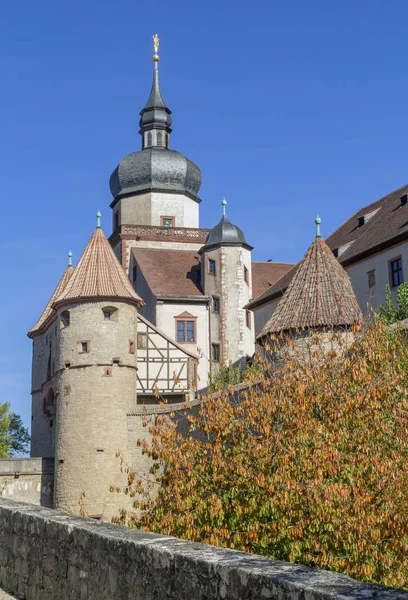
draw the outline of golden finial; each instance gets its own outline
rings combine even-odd
[[[151,37],[153,37],[154,51],[153,60],[154,62],[158,62],[159,60],[158,50],[159,46],[159,38],[157,34],[156,34]]]

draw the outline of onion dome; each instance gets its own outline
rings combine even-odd
[[[298,267],[289,285],[271,317],[257,337],[261,338],[271,333],[325,327],[348,327],[362,320],[362,314],[354,293],[349,276],[320,236],[320,217],[316,218],[316,237]]]
[[[130,302],[139,307],[144,303],[132,286],[100,226],[100,213],[97,213],[98,225],[87,245],[75,269],[73,274],[65,288],[55,300],[52,307],[55,308],[62,304],[74,302],[104,299],[119,300]]]
[[[52,307],[56,300],[65,289],[72,275],[74,270],[72,266],[72,253],[69,251],[68,258],[68,265],[61,278],[38,321],[32,329],[27,333],[28,337],[33,338],[37,334],[45,330],[55,315],[55,312]]]
[[[246,241],[243,231],[238,227],[230,222],[227,218],[225,208],[227,203],[225,199],[222,200],[223,211],[223,215],[220,222],[210,231],[207,237],[206,242],[202,250],[206,250],[213,249],[220,246],[243,246],[252,251],[252,247]]]
[[[110,178],[110,188],[113,198],[126,194],[153,191],[168,191],[186,194],[198,202],[200,201],[197,195],[201,185],[201,172],[198,166],[177,151],[167,149],[148,148],[139,152],[135,152],[122,159]]]
[[[110,177],[110,190],[115,200],[123,195],[143,193],[151,191],[182,193],[199,202],[198,194],[201,184],[201,171],[194,163],[180,153],[169,149],[171,128],[171,112],[164,101],[160,90],[158,64],[158,37],[154,35],[155,52],[153,56],[154,66],[152,88],[147,102],[140,114],[140,133],[142,137],[142,151],[134,152],[122,159]],[[112,208],[116,202],[111,203]]]

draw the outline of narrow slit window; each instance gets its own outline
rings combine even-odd
[[[209,259],[208,264],[208,269],[210,274],[215,275],[216,275],[216,261],[212,259]]]

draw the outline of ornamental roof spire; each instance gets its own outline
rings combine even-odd
[[[153,37],[154,50],[153,59],[154,65],[153,76],[153,80],[150,94],[146,104],[140,113],[141,118],[139,123],[140,129],[139,133],[143,136],[143,148],[154,146],[166,146],[157,142],[156,136],[151,135],[149,139],[150,143],[145,140],[145,134],[154,130],[161,130],[170,134],[172,121],[170,116],[171,112],[166,105],[161,94],[159,80],[159,76],[158,63],[160,58],[158,54],[159,42],[159,38],[156,33]]]

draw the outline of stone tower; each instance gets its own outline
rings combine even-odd
[[[212,361],[237,365],[245,367],[247,357],[252,357],[255,352],[252,313],[245,310],[245,306],[252,297],[251,247],[247,242],[241,229],[231,223],[226,216],[226,201],[222,200],[223,214],[220,222],[209,232],[205,245],[200,249],[201,259],[201,278],[204,294],[213,298],[210,314],[211,323]]]
[[[82,509],[88,515],[106,520],[118,513],[119,508],[129,506],[129,499],[122,494],[114,494],[109,491],[110,486],[121,488],[126,484],[126,476],[121,472],[116,453],[122,454],[125,460],[130,460],[128,442],[127,415],[136,407],[136,361],[137,309],[142,303],[126,276],[100,227],[98,213],[98,225],[78,263],[58,295],[50,300],[50,313],[41,331],[29,332],[38,348],[34,350],[33,381],[40,391],[35,391],[32,398],[43,397],[47,409],[47,396],[53,395],[55,444],[50,442],[47,451],[55,447],[54,507],[76,514]],[[33,425],[32,454],[39,455],[40,439],[47,424]],[[36,338],[45,335],[47,340],[39,342]]]

